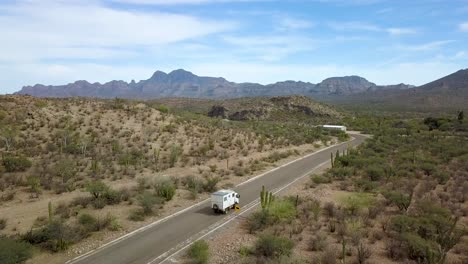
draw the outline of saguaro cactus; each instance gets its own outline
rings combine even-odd
[[[262,190],[260,193],[261,206],[263,210],[268,209],[272,202],[273,202],[274,198],[274,197],[272,192],[266,191],[264,186],[262,186]]]
[[[334,161],[333,156],[333,152],[330,153],[331,155],[330,159],[331,157],[331,165],[333,169],[334,166]]]
[[[49,222],[52,222],[53,214],[52,204],[50,200],[49,202],[48,205],[48,218]]]

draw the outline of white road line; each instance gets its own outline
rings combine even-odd
[[[139,228],[120,237],[102,245],[95,249],[91,250],[84,254],[67,261],[66,264],[72,264],[80,260],[82,260],[94,253],[96,253],[102,250],[106,247],[134,235],[138,233],[146,230],[156,225],[166,221],[171,218],[181,214],[209,201],[210,197],[195,204],[166,217]],[[268,171],[253,177],[235,186],[238,187],[255,180],[265,175],[296,162],[309,157],[313,155],[324,151],[333,147],[339,146],[353,141],[356,138],[353,137],[348,141],[326,147],[315,152],[311,153],[299,158],[286,163],[278,167],[276,167]]]
[[[186,245],[169,256],[160,262],[158,263],[163,263],[179,253],[184,250],[195,242],[202,239],[207,236],[229,223],[243,214],[256,207],[259,203],[259,199],[254,200],[255,203],[238,214],[230,218],[225,222],[217,226],[201,236],[194,240],[190,242]],[[324,165],[329,163],[331,161],[325,161],[307,172],[299,177],[278,189],[272,193],[276,194],[287,188],[296,182],[303,178],[307,176],[312,172]],[[148,264],[153,264],[163,256],[167,255],[173,248],[147,263]],[[213,224],[215,225],[220,222]],[[202,230],[199,234],[203,232]]]

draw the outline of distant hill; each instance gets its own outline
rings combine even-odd
[[[326,79],[319,84],[297,81],[287,81],[264,85],[256,83],[234,83],[220,77],[202,77],[181,69],[178,69],[167,74],[161,71],[157,71],[147,80],[126,82],[114,80],[103,84],[99,83],[90,83],[83,80],[65,85],[53,86],[47,86],[40,84],[24,87],[16,94],[26,94],[39,97],[69,97],[78,96],[87,97],[110,98],[118,97],[143,99],[177,97],[200,98],[229,98],[270,96],[303,95],[319,98],[330,96],[341,96],[383,89],[408,89],[411,85],[379,86],[359,76],[334,77]]]
[[[353,105],[359,105],[371,108],[379,107],[382,108],[407,109],[420,110],[424,111],[429,110],[449,110],[468,109],[468,69],[464,69],[424,85],[410,89],[380,89],[352,95],[345,98],[328,98],[328,100],[335,103]]]
[[[342,114],[338,112],[333,108],[322,103],[317,102],[305,96],[279,96],[281,97],[261,98],[243,98],[226,100],[215,103],[208,112],[208,116],[213,117],[218,117],[231,120],[261,120],[282,121],[305,120],[325,118],[330,119],[338,119],[342,117]]]

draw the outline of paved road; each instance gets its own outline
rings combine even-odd
[[[169,251],[189,238],[217,223],[225,217],[224,215],[214,215],[210,207],[210,202],[207,201],[165,221],[159,223],[143,230],[132,234],[120,240],[105,246],[87,255],[69,262],[75,264],[128,264],[133,263],[137,264],[158,263],[164,259],[161,255]],[[263,184],[269,190],[283,186],[309,172],[319,165],[330,160],[330,152],[335,153],[338,148],[341,151],[347,148],[348,145],[355,146],[363,142],[366,137],[357,134],[352,141],[343,143],[315,153],[295,162],[286,165],[255,179],[248,183],[234,188],[241,195],[241,206],[248,204],[256,200]]]

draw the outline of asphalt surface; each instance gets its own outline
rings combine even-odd
[[[227,216],[221,214],[215,215],[210,207],[210,201],[207,201],[184,212],[141,231],[135,232],[120,240],[109,244],[94,251],[89,254],[68,262],[68,263],[91,264],[136,264],[159,263],[164,260],[169,252],[174,251],[175,247],[179,245],[188,239],[211,227]],[[308,173],[316,167],[330,160],[330,152],[334,153],[338,150],[343,151],[349,145],[353,147],[363,142],[366,137],[355,133],[352,140],[315,153],[305,158],[279,168],[238,187],[234,188],[240,195],[240,205],[242,206],[254,202],[258,197],[263,184],[267,190],[271,190],[281,187],[298,178]]]

